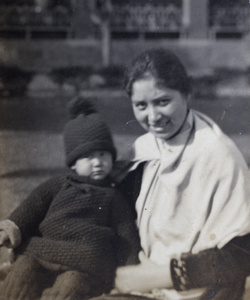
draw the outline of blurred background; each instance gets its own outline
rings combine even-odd
[[[140,52],[146,49],[159,46],[173,50],[180,58],[187,69],[192,81],[193,91],[189,106],[204,112],[217,122],[221,127],[235,142],[250,166],[250,7],[249,0],[73,0],[0,0],[0,219],[4,219],[23,198],[36,186],[50,176],[57,174],[64,168],[64,155],[61,131],[67,119],[67,102],[76,95],[81,94],[92,99],[112,129],[120,157],[126,152],[136,137],[143,132],[137,125],[132,113],[129,100],[123,90],[123,68]]]

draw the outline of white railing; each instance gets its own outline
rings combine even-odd
[[[209,17],[209,21],[210,33],[212,37],[216,37],[216,35],[221,33],[230,34],[238,33],[243,35],[248,33],[250,30],[250,5],[246,0],[246,3],[239,2],[229,6],[229,5],[225,6],[213,4],[210,8]]]
[[[71,23],[72,17],[70,11],[65,8],[61,6],[50,10],[37,10],[36,7],[30,6],[0,6],[0,36],[5,37],[20,36],[20,38],[31,39],[38,34],[46,36],[46,33],[48,36],[54,32],[56,34],[61,34],[66,38],[73,36],[73,32],[71,27]]]
[[[182,21],[182,12],[181,8],[174,5],[175,4],[171,4],[166,6],[161,5],[155,6],[151,5],[141,6],[136,6],[123,5],[121,6],[115,5],[111,23],[112,31],[137,32],[158,32],[179,31],[181,27]]]

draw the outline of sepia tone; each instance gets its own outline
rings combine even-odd
[[[67,104],[73,96],[82,95],[92,99],[111,128],[118,151],[119,158],[126,154],[136,138],[144,132],[135,121],[129,99],[123,88],[123,71],[127,64],[141,51],[158,46],[172,50],[182,61],[192,79],[192,96],[190,100],[190,106],[210,116],[235,143],[250,167],[250,5],[248,0],[133,0],[87,1],[73,0],[69,1],[37,0],[7,1],[1,0],[0,5],[0,190],[0,220],[5,219],[14,208],[40,183],[52,176],[58,174],[65,168],[62,129],[68,119]],[[0,280],[8,269],[12,253],[1,247],[0,268]],[[250,299],[250,284],[246,285],[245,300]]]

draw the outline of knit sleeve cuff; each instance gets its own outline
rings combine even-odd
[[[190,289],[190,285],[188,279],[186,266],[185,261],[181,258],[179,259],[173,259],[172,258],[170,267],[171,269],[171,274],[174,287],[177,291],[184,291]]]
[[[176,290],[181,291],[187,290],[195,288],[199,288],[216,284],[219,282],[222,284],[222,279],[223,277],[220,270],[221,266],[222,256],[219,255],[219,250],[215,248],[202,251],[196,254],[188,253],[183,253],[180,259],[173,259],[171,262],[171,271],[172,279],[174,286]]]
[[[244,281],[245,276],[249,274],[249,252],[244,248],[235,247],[235,242],[229,244],[222,249],[215,248],[207,249],[196,254],[188,253],[183,253],[179,259],[171,259],[171,275],[173,283],[175,289],[179,291],[189,290],[195,288],[199,288],[218,285],[225,286],[232,283],[233,285],[237,281]],[[245,265],[247,272],[243,269]]]

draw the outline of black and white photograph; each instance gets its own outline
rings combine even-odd
[[[0,0],[0,300],[250,300],[250,0]]]

